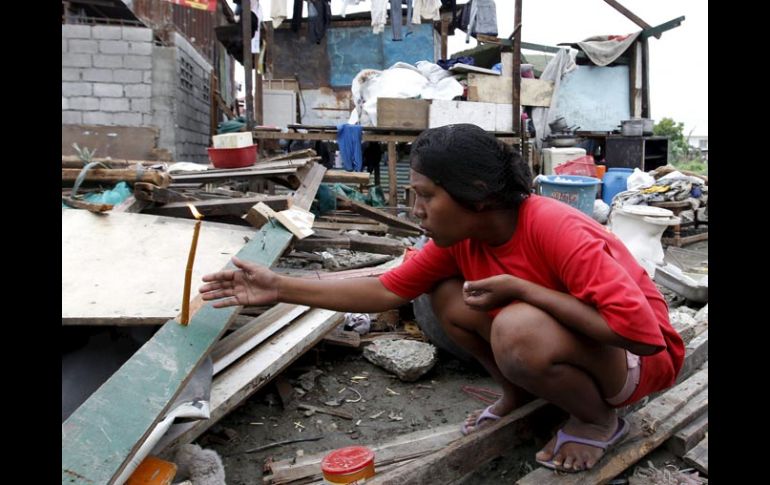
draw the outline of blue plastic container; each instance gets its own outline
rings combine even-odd
[[[619,193],[627,190],[627,179],[633,172],[633,168],[608,168],[603,178],[602,200],[610,206],[614,197],[614,196]]]
[[[540,194],[563,202],[577,209],[591,217],[593,213],[594,202],[596,198],[598,186],[601,182],[599,179],[592,177],[572,175],[547,175],[539,177]]]

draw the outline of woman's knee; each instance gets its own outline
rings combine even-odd
[[[522,379],[540,376],[546,373],[556,360],[554,336],[554,326],[560,325],[549,314],[531,305],[524,303],[519,303],[509,306],[502,310],[492,322],[490,343],[496,360],[501,369],[505,368],[511,373]]]
[[[462,297],[462,287],[463,281],[458,279],[448,279],[438,284],[430,294],[430,298],[433,311],[437,319],[445,329],[450,330],[453,326],[465,330],[488,335],[492,319],[484,312],[480,312],[472,309],[465,304]]]

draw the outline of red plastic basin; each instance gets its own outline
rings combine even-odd
[[[238,168],[251,166],[256,163],[258,157],[256,144],[250,146],[239,148],[208,148],[209,157],[215,168]]]

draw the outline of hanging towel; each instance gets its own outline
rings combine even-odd
[[[344,124],[339,124],[337,127],[337,140],[340,150],[340,155],[345,170],[358,172],[362,171],[363,162],[362,153],[362,126],[358,125]]]
[[[272,19],[273,25],[274,28],[278,28],[283,21],[287,18],[287,0],[272,0],[271,5],[270,15]]]

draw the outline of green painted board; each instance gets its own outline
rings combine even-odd
[[[112,484],[158,421],[162,418],[195,369],[229,325],[239,307],[215,309],[208,303],[192,316],[189,326],[185,327],[171,319],[62,424],[62,484]],[[279,225],[266,224],[237,254],[238,258],[270,266],[281,255],[291,241],[292,234]]]

